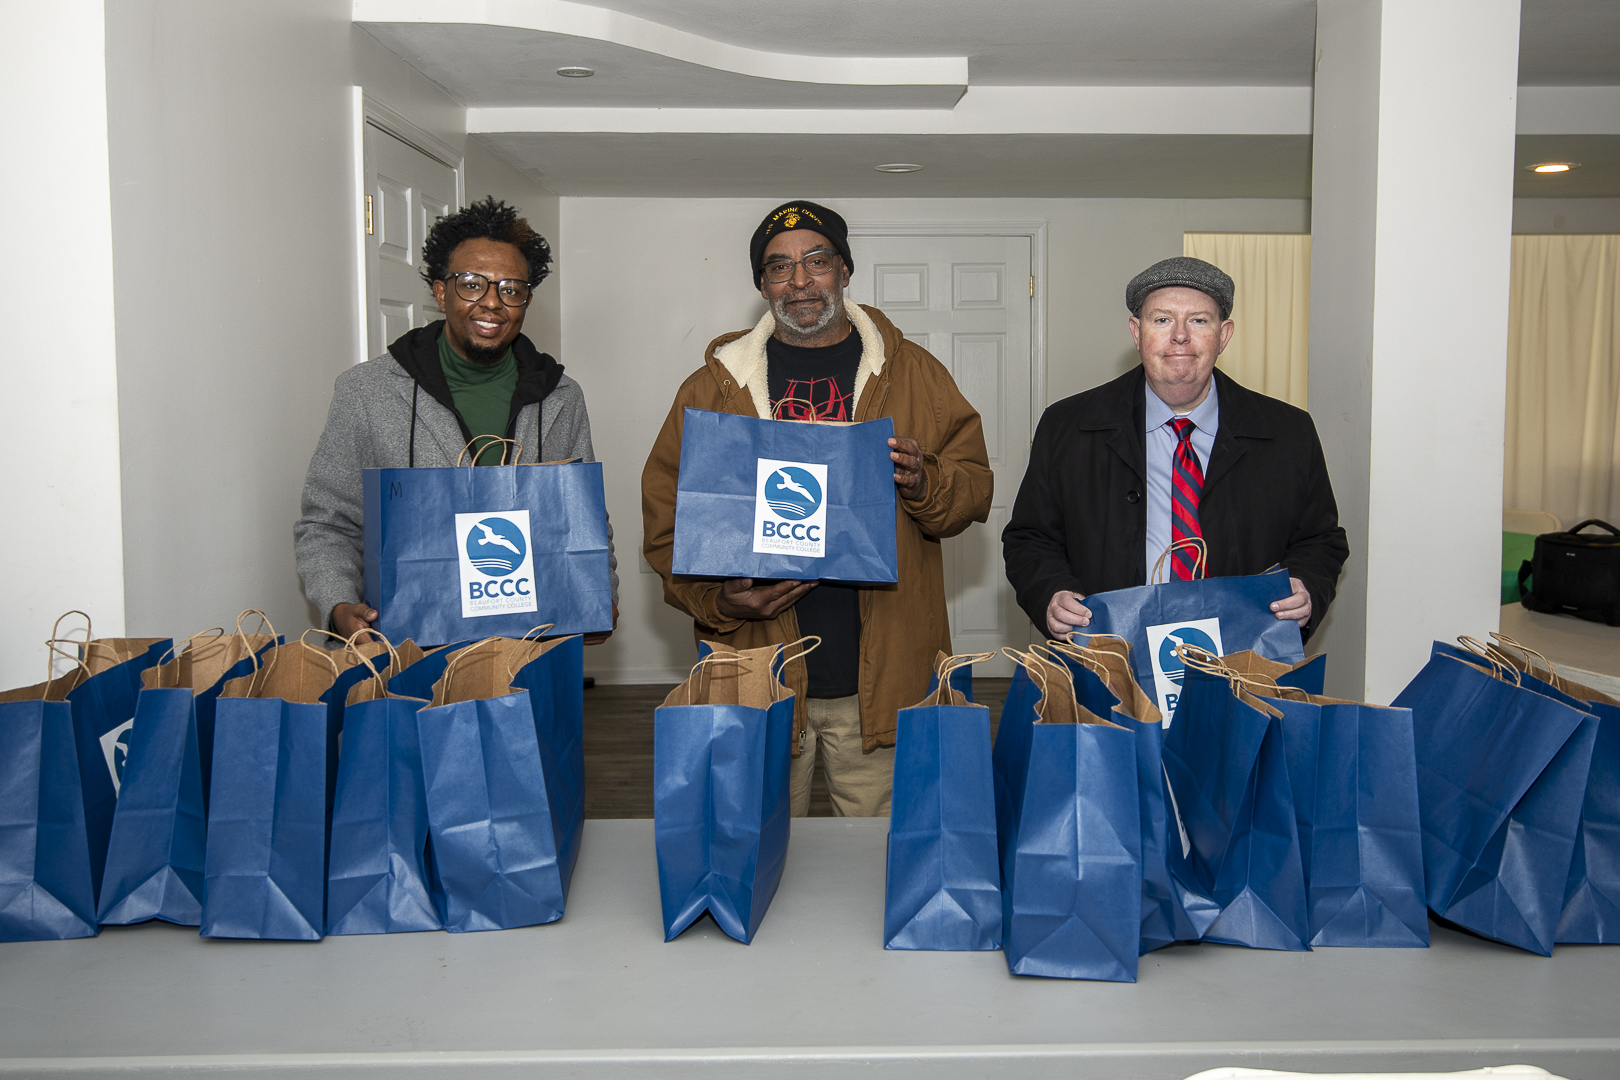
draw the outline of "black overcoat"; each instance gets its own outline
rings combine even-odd
[[[1055,593],[1066,589],[1083,595],[1146,584],[1145,373],[1140,365],[1120,378],[1049,406],[1037,427],[1028,467],[1003,536],[1004,561],[1020,605],[1044,634],[1046,607]],[[1246,389],[1216,369],[1219,420],[1199,505],[1200,524],[1208,548],[1210,576],[1252,575],[1280,564],[1303,582],[1311,596],[1312,614],[1305,633],[1313,631],[1330,605],[1348,549],[1316,429],[1308,412]]]

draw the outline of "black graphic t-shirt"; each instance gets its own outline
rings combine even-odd
[[[773,338],[767,340],[768,392],[773,411],[780,420],[854,421],[854,386],[862,349],[860,336],[852,330],[842,342],[816,349],[790,345]],[[819,636],[823,643],[807,658],[808,696],[816,698],[846,697],[858,693],[860,638],[859,592],[856,586],[824,581],[795,604],[801,634]]]

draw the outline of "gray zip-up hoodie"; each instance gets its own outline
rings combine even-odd
[[[330,625],[331,610],[339,603],[357,603],[363,600],[363,470],[370,468],[453,467],[468,440],[465,426],[450,406],[449,392],[438,363],[437,344],[443,322],[408,332],[390,347],[390,353],[345,370],[337,377],[326,425],[310,463],[302,493],[301,514],[294,528],[296,566],[308,599],[318,607],[324,625]],[[562,373],[562,366],[519,334],[513,346],[519,366],[519,384],[508,434],[523,447],[517,461],[595,460],[585,400],[580,385]],[[613,603],[617,606],[618,584],[610,523],[608,532]]]

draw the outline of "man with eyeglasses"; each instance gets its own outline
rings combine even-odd
[[[808,814],[815,762],[822,760],[833,809],[839,816],[882,816],[889,812],[897,711],[923,700],[936,653],[951,651],[940,542],[988,518],[993,484],[980,419],[941,363],[898,330],[881,312],[843,301],[853,264],[843,217],[818,204],[795,200],[772,211],[756,229],[750,247],[753,281],[770,307],[753,329],[725,334],[710,343],[703,367],[682,384],[646,464],[642,478],[645,558],[664,579],[665,600],[694,618],[696,637],[748,649],[817,635],[822,643],[807,659],[789,662],[783,677],[796,696],[796,733],[791,784],[792,814]],[[898,584],[861,588],[832,582],[676,579],[672,575],[674,516],[684,413],[686,407],[777,419],[863,422],[891,416],[897,436],[888,442],[897,498]]]
[[[1245,388],[1215,367],[1232,338],[1235,283],[1224,271],[1206,261],[1184,256],[1160,261],[1134,277],[1125,287],[1128,326],[1142,363],[1124,375],[1047,407],[1036,429],[1028,465],[1002,538],[1006,571],[1021,606],[1042,633],[1058,638],[1091,625],[1088,594],[1147,584],[1163,553],[1174,545],[1161,572],[1163,581],[1258,574],[1279,563],[1290,571],[1291,596],[1270,605],[1276,619],[1296,621],[1306,638],[1318,627],[1332,600],[1348,548],[1317,433],[1309,413]]]
[[[513,208],[490,196],[434,223],[423,244],[423,274],[445,319],[409,331],[390,345],[388,353],[343,372],[337,379],[327,422],[308,469],[295,536],[296,563],[308,599],[318,607],[324,624],[344,637],[369,628],[379,616],[363,599],[362,470],[370,468],[452,467],[473,439],[487,437],[477,449],[476,465],[500,465],[510,439],[523,448],[507,461],[595,460],[583,391],[552,356],[539,352],[520,331],[535,287],[549,274],[550,246]],[[610,528],[610,568],[616,620],[618,584]],[[586,644],[600,643],[609,633],[586,635]]]

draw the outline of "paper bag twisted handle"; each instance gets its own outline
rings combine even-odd
[[[785,422],[799,422],[818,423],[822,422],[820,418],[816,416],[814,402],[808,399],[794,395],[787,395],[777,400],[772,407],[770,419]],[[780,414],[782,407],[789,402],[794,402],[807,406],[808,419],[800,420],[782,421]]]
[[[1506,662],[1505,658],[1494,653],[1492,648],[1478,639],[1468,635],[1460,635],[1456,640],[1464,649],[1490,664],[1496,678],[1504,682],[1508,681],[1507,676],[1511,675],[1514,686],[1522,686],[1521,673],[1510,663]]]
[[[260,680],[261,674],[266,681],[277,659],[273,648],[268,662],[261,666],[258,654],[252,647],[247,635],[243,630],[243,622],[251,615],[257,615],[260,620],[260,630],[268,629],[270,638],[273,643],[278,635],[265,612],[258,609],[247,609],[239,614],[235,628],[235,635],[241,642],[244,650],[253,663],[254,670],[248,686],[247,697],[256,697],[261,685]]]
[[[554,627],[555,623],[547,623],[533,627],[519,639],[519,643],[526,643],[532,640],[537,640]],[[506,666],[508,679],[515,678],[515,672],[512,665],[520,650],[514,649],[509,651]]]
[[[1161,554],[1155,563],[1154,568],[1149,580],[1150,585],[1161,583],[1159,577],[1166,559],[1178,549],[1191,548],[1196,552],[1193,573],[1195,579],[1207,578],[1207,564],[1208,560],[1207,545],[1201,537],[1190,537],[1170,544]]]
[[[1526,667],[1532,675],[1538,674],[1535,665],[1529,661],[1532,657],[1540,661],[1547,671],[1546,682],[1562,692],[1568,693],[1569,689],[1565,681],[1557,672],[1548,657],[1511,637],[1493,631],[1488,634],[1497,643],[1487,647],[1488,651],[1498,654],[1503,659],[1511,659],[1505,650],[1512,649],[1524,654]]]
[[[937,705],[944,704],[948,699],[950,677],[955,671],[965,667],[970,668],[976,664],[993,659],[996,654],[992,651],[982,653],[969,653],[949,655],[937,661],[934,670],[938,682],[930,703]]]
[[[515,439],[507,439],[492,435],[486,434],[473,437],[463,448],[456,461],[456,467],[460,468],[467,452],[476,445],[471,465],[475,466],[485,450],[497,444],[502,444],[502,455],[500,463],[503,467],[508,464],[508,455],[515,446],[514,465],[523,452],[523,444]]]
[[[162,670],[171,659],[178,659],[180,655],[194,651],[192,643],[201,638],[222,638],[225,633],[222,627],[216,626],[198,632],[171,645],[160,658],[157,664],[158,674],[158,688],[162,688]],[[174,670],[176,682],[174,688],[179,688],[179,667],[177,663]]]
[[[438,706],[448,697],[454,674],[460,663],[469,655],[479,648],[502,639],[497,636],[483,639],[457,652],[448,659],[444,673],[439,683],[439,690],[434,696],[432,704]]]
[[[1122,701],[1123,697],[1114,689],[1108,668],[1098,657],[1102,655],[1101,651],[1078,645],[1067,639],[1061,641],[1049,639],[1044,645],[1049,651],[1069,658],[1084,665],[1100,678],[1107,690]]]

